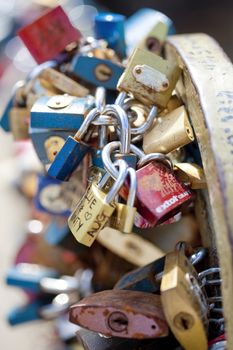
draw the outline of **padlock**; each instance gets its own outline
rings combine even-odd
[[[132,232],[130,233],[125,233],[110,227],[106,227],[101,230],[97,238],[98,242],[112,252],[120,257],[136,266],[143,266],[165,255],[165,254],[162,250],[158,248],[148,241],[142,238],[138,235]]]
[[[143,8],[138,10],[126,20],[125,29],[127,48],[127,52],[129,56],[134,49],[139,43],[142,37],[146,37],[147,33],[158,23],[161,22],[165,24],[168,28],[168,35],[172,35],[175,34],[175,29],[172,20],[167,16],[163,13],[149,8]]]
[[[128,177],[130,178],[130,185],[128,194],[127,203],[126,204],[118,202],[116,205],[116,209],[111,217],[110,221],[109,226],[125,233],[131,233],[134,224],[135,216],[137,210],[135,206],[134,205],[136,194],[137,187],[136,172],[134,169],[129,167],[127,170]]]
[[[168,30],[168,25],[164,22],[160,21],[159,20],[141,41],[138,45],[139,48],[147,50],[158,55],[160,54],[165,40],[167,36]]]
[[[208,319],[208,306],[206,300],[206,296],[201,288],[199,284],[197,272],[189,261],[181,251],[177,251],[166,254],[164,270],[161,285],[161,299],[167,321],[174,335],[185,350],[200,349],[208,349],[207,335]]]
[[[185,107],[181,106],[156,121],[155,125],[153,127],[150,131],[146,132],[143,138],[143,149],[146,154],[158,152],[166,154],[173,151],[178,148],[182,147],[194,140],[194,137],[191,125],[189,121],[187,113]]]
[[[192,189],[202,189],[207,188],[207,185],[205,175],[203,169],[199,165],[191,163],[175,163],[174,167],[174,171],[177,178],[181,181],[188,184],[191,188]]]
[[[164,317],[159,295],[134,291],[118,290],[109,290],[93,294],[83,299],[78,303],[74,305],[70,308],[70,321],[80,326],[105,335],[108,336],[115,336],[125,338],[141,339],[163,337],[168,335],[168,328]]]
[[[14,140],[21,140],[28,139],[29,137],[29,130],[30,116],[30,112],[28,108],[22,107],[12,107],[9,113],[10,121],[10,128],[13,135]]]
[[[44,267],[40,265],[35,264],[23,263],[19,263],[13,267],[7,272],[6,281],[7,285],[18,287],[36,293],[40,293],[41,289],[40,281],[45,277],[56,278],[59,276],[58,272],[54,269]]]
[[[98,39],[104,39],[108,43],[108,47],[112,48],[122,58],[126,57],[126,52],[125,35],[124,30],[125,16],[117,13],[103,12],[99,12],[95,17],[95,25],[94,29],[95,33],[95,37]]]
[[[180,211],[182,206],[187,204],[192,200],[193,196],[189,188],[177,180],[169,167],[161,162],[165,160],[168,161],[167,157],[166,157],[161,154],[157,153],[148,155],[140,159],[138,163],[138,170],[136,171],[137,177],[137,183],[136,206],[139,213],[148,221],[152,224],[156,225],[165,221]]]
[[[132,93],[136,99],[147,105],[157,105],[161,107],[166,107],[181,73],[181,69],[174,63],[168,61],[148,51],[137,48],[132,55],[124,72],[120,78],[117,85],[118,90]]]
[[[85,87],[80,84],[76,81],[58,71],[53,68],[49,68],[42,70],[39,76],[39,77],[41,84],[46,86],[49,83],[54,87],[60,91],[64,93],[66,93],[72,96],[80,97],[84,97],[88,95],[89,94],[89,90]]]
[[[31,119],[30,124],[32,128],[47,129],[55,129],[68,130],[70,131],[79,129],[84,119],[86,112],[91,109],[94,105],[94,99],[91,95],[85,98],[79,98],[71,96],[65,95],[56,95],[58,96],[48,97],[44,96],[38,99],[33,106],[31,110]]]
[[[123,160],[119,160],[118,163],[120,167],[119,170],[119,174],[118,178],[107,194],[102,189],[109,177],[107,173],[103,178],[102,178],[98,185],[96,183],[90,184],[83,197],[71,215],[68,220],[68,224],[71,231],[77,240],[79,242],[90,247],[95,240],[98,234],[105,225],[111,216],[114,211],[116,207],[115,201],[114,199],[125,180],[127,172],[127,164]]]
[[[69,136],[63,146],[57,154],[55,158],[48,171],[48,174],[52,177],[56,178],[63,181],[67,181],[71,175],[75,170],[81,162],[84,157],[90,149],[90,147],[87,143],[81,142],[81,138],[82,139],[86,133],[89,126],[91,125],[92,121],[100,115],[100,112],[95,108],[89,112],[78,131],[73,137]]]
[[[52,178],[46,175],[38,174],[38,186],[36,195],[34,201],[36,209],[53,215],[61,215],[67,217],[70,215],[71,211],[66,202],[62,196],[61,191],[61,181]]]
[[[47,164],[53,162],[53,161],[57,154],[63,146],[66,140],[70,134],[70,131],[64,130],[41,129],[33,128],[29,127],[29,134],[31,138],[34,148],[38,157],[42,163],[43,164]]]
[[[179,107],[181,107],[183,104],[182,100],[175,94],[173,92],[173,94],[170,98],[167,104],[166,108],[160,108],[158,111],[158,116],[161,117],[162,117],[166,115]]]
[[[35,60],[40,63],[56,58],[64,49],[65,51],[66,46],[73,42],[79,42],[81,38],[81,33],[75,28],[71,24],[67,16],[63,10],[61,6],[57,6],[57,7],[47,12],[43,15],[30,24],[22,28],[18,31],[18,35],[24,43]]]
[[[73,75],[84,80],[85,81],[90,83],[96,86],[101,86],[107,89],[111,90],[115,90],[119,79],[125,68],[119,64],[106,59],[102,59],[95,57],[84,56],[79,54],[77,54],[73,59],[71,63],[71,71]]]
[[[173,336],[171,335],[165,337],[153,339],[144,339],[140,340],[136,339],[131,339],[115,337],[106,337],[99,334],[83,328],[79,328],[76,334],[80,343],[81,343],[85,350],[145,350],[153,350],[157,349],[161,350],[174,349],[177,344]]]

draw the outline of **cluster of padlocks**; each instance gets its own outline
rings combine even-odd
[[[38,176],[38,185],[33,199],[36,211],[48,214],[43,225],[43,243],[39,243],[37,254],[44,250],[48,262],[40,265],[20,259],[20,252],[15,266],[8,271],[7,284],[23,288],[28,296],[28,304],[13,310],[7,318],[12,325],[36,319],[55,319],[68,314],[71,322],[80,327],[77,333],[80,343],[88,350],[127,349],[184,349],[188,350],[225,349],[226,345],[222,304],[220,268],[208,265],[208,249],[202,248],[194,213],[195,191],[207,188],[199,152],[187,110],[180,96],[176,95],[176,85],[182,73],[177,63],[162,58],[163,44],[167,35],[174,32],[172,21],[164,15],[151,10],[150,17],[154,14],[154,25],[146,36],[137,41],[134,51],[129,43],[126,47],[124,32],[125,18],[121,15],[109,13],[98,14],[95,19],[95,37],[85,38],[72,26],[62,7],[57,7],[19,31],[19,35],[38,64],[25,81],[15,84],[12,97],[3,113],[1,125],[4,130],[12,133],[15,141],[30,138],[44,169]],[[147,16],[141,13],[128,20],[128,27],[141,27]]]

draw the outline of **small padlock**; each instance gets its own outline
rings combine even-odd
[[[192,193],[188,187],[178,181],[168,166],[161,163],[163,161],[168,161],[167,157],[157,153],[143,157],[138,163],[138,170],[136,171],[137,177],[137,183],[136,206],[139,213],[148,221],[152,224],[156,225],[165,221],[169,218],[172,217],[181,210],[181,207],[185,204],[187,205],[192,199]],[[153,161],[148,162],[149,158],[151,161],[153,158],[161,161]]]
[[[208,317],[207,319],[208,307],[205,295],[199,284],[197,273],[193,266],[181,251],[177,251],[166,254],[164,270],[161,285],[161,297],[165,315],[170,328],[177,339],[185,350],[208,349],[207,335]]]
[[[70,131],[79,129],[84,119],[86,112],[91,109],[94,105],[94,99],[91,95],[85,98],[79,98],[71,96],[65,95],[55,95],[57,96],[49,97],[45,96],[41,97],[36,101],[31,110],[31,119],[30,124],[32,128],[47,129],[55,129],[68,130]]]
[[[70,321],[83,327],[108,336],[115,336],[125,338],[141,339],[163,337],[168,335],[168,328],[163,313],[160,301],[160,296],[136,291],[116,290],[109,290],[93,294],[83,299],[78,303],[74,305],[70,308]]]
[[[68,224],[71,231],[77,240],[84,245],[91,246],[95,240],[98,234],[105,225],[111,216],[114,211],[116,207],[115,201],[115,197],[123,184],[125,180],[127,172],[127,164],[122,160],[118,161],[120,167],[119,172],[118,178],[107,194],[102,189],[109,177],[107,173],[98,184],[94,183],[89,186],[86,192],[76,208],[71,215],[68,220]]]
[[[165,255],[163,251],[148,241],[142,238],[138,235],[134,233],[125,233],[110,227],[106,227],[101,230],[97,238],[98,242],[112,252],[120,257],[136,266],[143,266]]]
[[[181,181],[188,184],[191,188],[192,189],[202,189],[207,188],[207,184],[205,176],[203,169],[199,165],[192,163],[175,163],[174,167],[174,171],[177,178]]]
[[[137,48],[132,55],[126,68],[119,80],[117,86],[118,90],[132,93],[136,99],[147,105],[157,105],[162,107],[166,107],[181,73],[181,69],[174,63],[168,61],[148,51]]]
[[[53,162],[57,154],[63,146],[66,140],[70,134],[70,131],[64,130],[41,129],[33,128],[29,127],[29,134],[31,138],[33,145],[38,157],[42,163],[43,164],[47,164]]]
[[[143,149],[146,154],[151,153],[157,152],[166,154],[173,151],[178,148],[182,147],[194,140],[194,137],[191,125],[189,121],[187,113],[185,107],[181,106],[161,118],[157,120],[155,124],[150,131],[146,132],[143,138]]]
[[[139,48],[147,50],[158,55],[160,54],[162,49],[163,45],[168,33],[168,28],[169,30],[167,23],[166,23],[162,21],[158,21],[142,40],[138,45]]]
[[[56,178],[63,181],[67,181],[71,175],[75,170],[81,162],[84,157],[90,149],[90,147],[87,143],[81,142],[81,138],[82,139],[86,133],[89,126],[91,125],[92,121],[100,115],[100,112],[95,108],[89,112],[78,131],[73,137],[69,136],[65,143],[56,156],[47,173],[52,177]]]
[[[71,24],[66,14],[63,10],[61,6],[57,6],[57,7],[47,12],[43,15],[30,24],[22,28],[18,31],[18,35],[24,43],[35,60],[40,63],[56,58],[64,49],[65,51],[66,46],[73,42],[79,42],[81,38],[81,33],[75,28]]]
[[[64,93],[66,93],[72,96],[80,97],[84,97],[88,95],[89,94],[89,90],[85,87],[80,84],[76,81],[58,71],[53,68],[49,68],[42,70],[39,76],[39,78],[41,82],[41,84],[46,86],[44,82],[49,83],[54,87],[60,91]]]
[[[35,206],[38,210],[54,215],[61,215],[66,217],[70,215],[70,209],[63,197],[61,191],[61,181],[52,178],[46,175],[39,174],[38,179],[38,186],[36,195],[34,199]]]
[[[107,89],[111,90],[115,90],[119,79],[125,68],[119,64],[106,59],[102,59],[95,57],[84,56],[79,54],[72,59],[71,65],[71,70],[74,75],[96,86],[101,86]]]
[[[117,13],[103,12],[99,12],[95,17],[95,28],[94,26],[95,34],[96,39],[104,39],[108,43],[108,47],[116,51],[117,54],[122,58],[126,57],[126,52],[125,35],[124,30],[125,16]]]

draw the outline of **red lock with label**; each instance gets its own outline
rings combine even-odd
[[[163,222],[172,217],[181,210],[182,205],[187,204],[192,198],[192,193],[189,188],[176,179],[176,178],[170,169],[162,163],[153,161],[149,163],[137,170],[137,199],[136,203],[137,209],[144,219],[154,226]]]
[[[79,42],[81,38],[81,33],[75,28],[71,24],[68,17],[60,5],[46,13],[36,20],[30,24],[21,28],[18,32],[19,37],[20,37],[38,64],[53,59],[66,48],[66,46],[73,42]]]

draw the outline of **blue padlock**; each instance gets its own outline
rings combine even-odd
[[[85,155],[89,152],[90,148],[88,144],[81,141],[86,133],[88,128],[91,124],[95,118],[97,118],[100,114],[97,108],[95,108],[89,112],[83,123],[77,133],[73,137],[69,136],[65,143],[49,168],[48,173],[50,176],[63,181],[68,181],[69,178],[81,162]]]
[[[39,265],[26,263],[20,263],[10,269],[7,274],[6,279],[6,283],[11,286],[19,287],[28,291],[39,293],[41,290],[40,286],[40,282],[42,278],[47,277],[55,278],[59,276],[58,272],[53,269],[44,267]]]
[[[162,22],[166,24],[168,28],[168,35],[172,35],[175,34],[175,29],[173,23],[171,19],[161,12],[148,8],[144,8],[137,11],[131,16],[127,20],[125,24],[125,33],[127,48],[127,55],[130,55],[135,48],[138,44],[141,39],[146,36],[149,31],[159,22]]]
[[[40,310],[42,307],[51,303],[52,299],[52,298],[47,296],[44,298],[39,298],[32,301],[23,306],[17,307],[13,309],[8,313],[7,318],[8,321],[10,325],[15,326],[24,323],[36,320],[41,319]]]
[[[126,54],[125,33],[124,32],[125,16],[116,13],[104,12],[99,12],[95,17],[95,27],[94,27],[96,39],[104,39],[108,43],[108,47],[113,49],[121,58],[125,58]]]
[[[52,215],[56,215],[68,217],[71,213],[69,206],[65,200],[62,195],[62,191],[61,186],[62,182],[56,179],[54,179],[47,175],[40,174],[38,177],[38,186],[36,195],[34,198],[35,207],[40,211],[45,212]]]
[[[71,69],[73,74],[78,77],[96,86],[101,86],[107,89],[116,90],[117,83],[125,68],[119,64],[110,61],[110,60],[95,58],[97,57],[82,56],[84,55],[77,54],[73,59],[71,63]]]
[[[33,106],[31,110],[31,120],[30,124],[32,128],[47,129],[75,130],[78,130],[83,122],[85,113],[90,109],[94,107],[95,100],[93,96],[89,96],[84,98],[80,98],[67,95],[57,95],[52,97],[46,96],[40,97]]]
[[[63,145],[70,134],[70,130],[57,130],[45,129],[31,128],[30,126],[29,130],[29,134],[31,138],[33,145],[38,157],[43,164],[47,164],[51,163]]]

